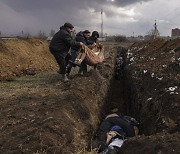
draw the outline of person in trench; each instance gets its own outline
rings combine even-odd
[[[132,137],[138,135],[140,123],[134,119],[135,118],[129,116],[125,116],[121,113],[119,112],[115,112],[117,113],[113,113],[107,116],[106,117],[101,124],[98,130],[97,135],[97,142],[95,142],[92,146],[93,149],[98,149],[98,152],[101,154],[117,154],[120,148],[124,142],[128,137]]]

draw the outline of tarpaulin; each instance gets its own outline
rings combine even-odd
[[[87,46],[85,46],[85,45],[81,48],[77,57],[75,61],[75,64],[76,62],[79,66],[83,60],[85,60],[87,64],[91,66],[95,65],[99,63],[102,63],[104,59],[104,49],[103,45],[99,44],[95,44],[97,45]]]

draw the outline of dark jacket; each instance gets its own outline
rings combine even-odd
[[[89,43],[88,41],[89,44],[87,45],[92,45],[94,43],[98,43],[98,39],[92,36],[89,37]]]
[[[71,35],[65,28],[65,27],[62,26],[58,32],[56,33],[52,39],[49,47],[51,52],[54,53],[52,52],[57,52],[61,54],[61,56],[66,57],[69,51],[70,47],[74,46],[75,47],[79,47],[80,45],[80,43],[75,41],[75,39],[74,41]]]
[[[85,44],[86,45],[90,45],[88,44],[89,40],[86,38],[85,38],[82,31],[80,31],[80,32],[76,34],[75,40],[78,42],[81,42]],[[71,48],[77,51],[79,48],[80,47],[74,46]]]
[[[122,116],[114,117],[110,117],[106,119],[102,122],[98,131],[98,140],[105,143],[106,141],[106,133],[110,131],[110,130],[114,125],[118,125],[119,126],[123,129],[126,134],[126,137],[133,137],[135,135],[134,128],[133,129],[134,124],[132,124],[126,120],[131,118],[132,117],[124,116],[120,115]]]

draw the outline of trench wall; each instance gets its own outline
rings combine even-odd
[[[136,43],[130,47],[127,53],[126,63],[125,70],[125,86],[126,100],[128,108],[128,113],[137,118],[142,123],[140,128],[141,132],[140,131],[141,135],[147,135],[131,139],[126,142],[123,147],[121,153],[173,153],[171,152],[178,153],[179,141],[179,137],[180,123],[179,119],[180,99],[179,95],[180,89],[179,90],[180,82],[179,74],[180,70],[179,64],[180,50],[179,45],[180,41],[179,39],[168,41],[160,39],[142,43]]]

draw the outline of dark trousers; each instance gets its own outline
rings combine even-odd
[[[80,74],[81,72],[86,73],[87,71],[87,64],[85,60],[83,60],[80,67],[79,72]]]
[[[68,55],[65,57],[64,57],[58,52],[53,52],[52,50],[51,54],[52,53],[56,60],[60,68],[59,74],[60,73],[61,74],[65,74],[66,72],[66,67],[68,63],[69,57],[69,55]]]
[[[73,63],[74,62],[77,56],[77,51],[73,49],[71,49],[70,55],[70,59]],[[67,66],[67,73],[69,74],[71,71],[72,67],[73,67],[75,66],[71,63],[70,62]]]

